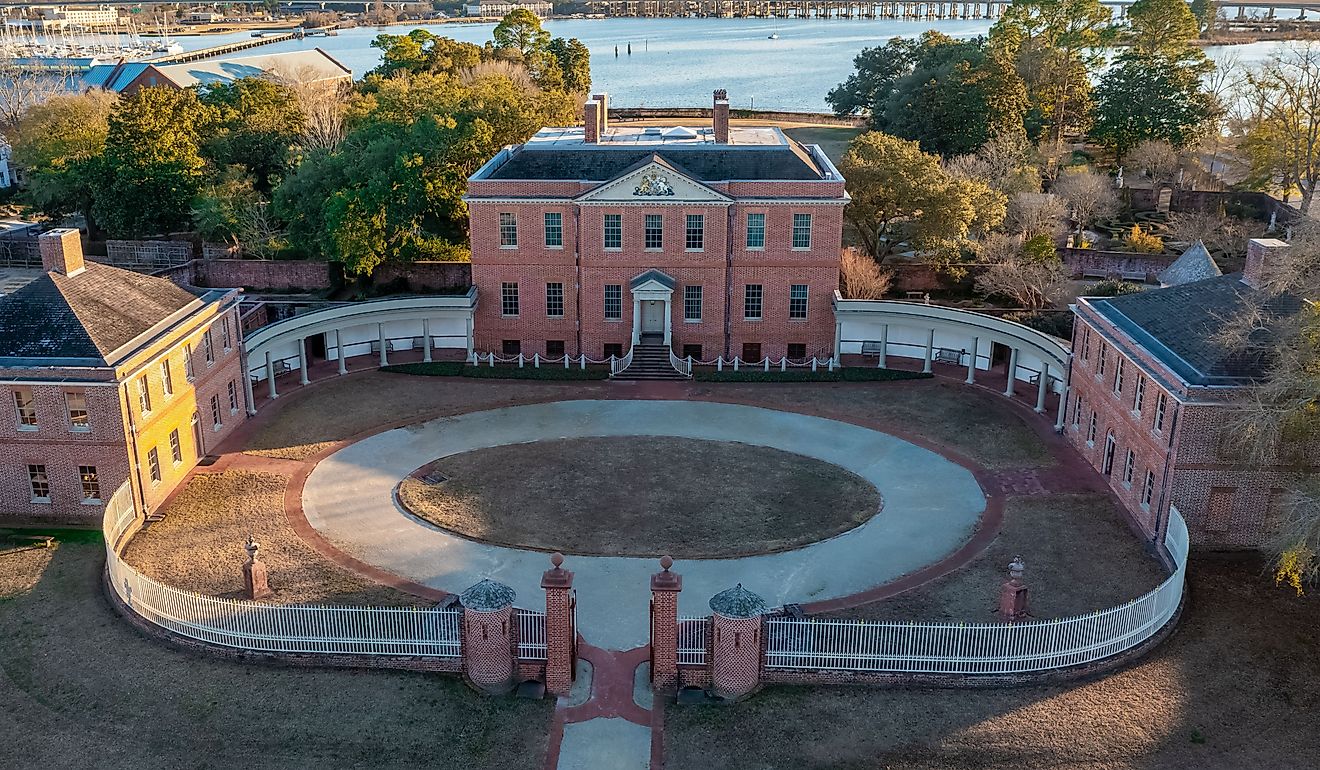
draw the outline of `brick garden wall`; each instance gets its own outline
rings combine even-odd
[[[1080,278],[1084,275],[1109,277],[1114,276],[1130,277],[1139,276],[1150,283],[1156,281],[1158,274],[1168,267],[1178,257],[1170,255],[1153,255],[1125,252],[1070,248],[1059,249],[1059,253],[1072,278]]]

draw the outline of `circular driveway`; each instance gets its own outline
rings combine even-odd
[[[673,569],[684,578],[680,614],[706,616],[709,597],[739,582],[774,605],[822,601],[868,591],[949,556],[973,535],[987,500],[971,472],[934,452],[885,433],[833,420],[748,406],[694,401],[563,401],[505,408],[437,419],[380,433],[344,447],[318,463],[303,487],[303,511],[309,523],[333,544],[360,560],[430,587],[456,593],[487,577],[514,587],[518,606],[542,609],[541,573],[550,567],[546,554],[471,541],[426,524],[402,511],[393,500],[393,488],[419,465],[433,459],[487,447],[561,438],[643,435],[731,441],[776,448],[836,464],[873,483],[884,498],[884,510],[863,525],[835,537],[790,551],[736,558],[680,561]],[[591,644],[608,649],[626,650],[648,643],[649,576],[659,569],[653,557],[573,556],[564,565],[576,573],[580,632]],[[673,495],[683,495],[684,478],[672,480]]]

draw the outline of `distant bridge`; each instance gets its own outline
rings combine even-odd
[[[592,0],[589,4],[596,11],[612,16],[637,17],[688,17],[693,16],[728,18],[753,17],[798,18],[969,19],[997,19],[1010,4],[1007,0],[924,0],[914,1],[892,0]],[[1248,8],[1262,13],[1252,14],[1259,18],[1276,19],[1278,11],[1297,11],[1297,20],[1305,20],[1308,9],[1320,13],[1320,0],[1257,0],[1236,3],[1226,0],[1220,4],[1220,9],[1231,16],[1231,9],[1237,8],[1237,19],[1249,19]],[[1126,8],[1136,0],[1100,0],[1101,4],[1117,9],[1119,18],[1126,15]]]

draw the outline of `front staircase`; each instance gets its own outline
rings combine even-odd
[[[632,360],[626,369],[613,376],[617,379],[640,380],[688,380],[687,376],[676,370],[670,360],[670,348],[663,344],[650,344],[642,343],[634,346],[632,350]]]

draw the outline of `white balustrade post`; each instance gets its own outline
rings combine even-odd
[[[583,354],[580,354],[579,362],[580,364],[580,369],[585,370],[587,359],[584,352]]]
[[[1010,349],[1010,357],[1008,365],[1008,379],[1004,395],[1012,398],[1015,394],[1015,388],[1016,372],[1019,352],[1018,348],[1014,347]]]
[[[787,360],[787,356],[785,356],[781,359],[780,372],[787,372],[787,366],[788,362]]]
[[[975,384],[975,377],[977,358],[977,352],[979,345],[979,337],[974,336],[972,339],[972,344],[969,356],[967,376],[965,380],[966,384]]]
[[[887,364],[887,356],[888,334],[889,324],[882,324],[882,329],[880,345],[880,349],[877,368],[886,368]]]
[[[811,360],[811,369],[812,373],[817,372],[818,366],[817,358],[813,356]]]
[[[667,297],[664,301],[664,344],[667,348],[672,346],[672,314],[671,299]]]
[[[524,368],[524,355],[520,352],[517,357],[518,368]]]
[[[388,366],[388,359],[387,350],[388,346],[385,334],[383,323],[377,323],[378,330],[379,352],[379,365],[382,367]]]
[[[244,387],[247,405],[247,413],[251,416],[256,415],[257,411],[255,407],[252,380],[252,376],[250,360],[245,354],[243,358],[244,368]]]
[[[931,374],[932,370],[934,339],[934,330],[933,328],[928,331],[927,341],[924,351],[923,367],[922,372]]]
[[[496,357],[493,351],[488,355],[488,360],[489,368],[494,368],[496,364]]]
[[[639,297],[633,297],[633,319],[631,339],[631,343],[634,347],[640,343],[641,308]]]
[[[336,339],[336,344],[338,356],[338,374],[341,375],[347,374],[345,345],[342,329],[335,329]]]
[[[733,360],[733,371],[739,371],[740,360],[738,356],[735,356]]]
[[[717,356],[717,360],[716,362],[717,368],[717,372],[723,372],[723,366],[724,362],[722,354]]]
[[[299,337],[298,340],[299,368],[300,372],[300,385],[309,385],[305,338]]]
[[[273,365],[272,356],[270,350],[265,351],[265,366],[267,374],[269,396],[272,400],[278,398],[275,380],[275,371]]]
[[[764,364],[763,369],[765,372],[769,372],[770,368],[770,357],[767,355],[764,360]]]
[[[539,353],[534,353],[533,360],[533,367],[539,370],[540,366]]]
[[[430,328],[429,318],[422,318],[423,358],[423,362],[427,363],[432,362],[432,342]]]
[[[1043,361],[1039,377],[1037,400],[1035,411],[1042,414],[1045,410],[1046,396],[1048,388],[1049,374],[1049,364]]]
[[[570,365],[570,356],[565,352],[564,359],[564,369],[569,369]]]

